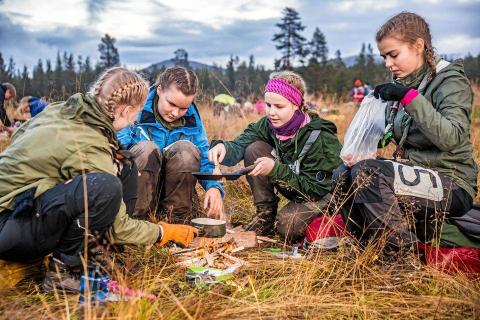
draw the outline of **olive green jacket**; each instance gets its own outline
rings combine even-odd
[[[93,98],[76,93],[65,102],[54,103],[48,106],[46,110],[23,125],[16,131],[12,138],[12,143],[0,156],[0,213],[6,209],[12,209],[14,197],[19,194],[31,188],[36,188],[35,198],[59,183],[63,183],[81,174],[91,172],[101,172],[117,175],[117,167],[114,162],[114,158],[112,148],[118,149],[115,131],[110,120],[101,112],[99,107]],[[119,244],[152,245],[159,238],[159,226],[148,222],[132,219],[127,215],[123,200],[120,209],[113,224],[107,234],[111,242]]]
[[[412,163],[435,170],[453,179],[455,183],[470,194],[474,200],[477,190],[477,166],[473,158],[473,149],[470,137],[470,130],[473,96],[469,81],[465,74],[462,60],[457,60],[447,66],[434,76],[422,94],[420,94],[403,109],[399,110],[394,120],[393,129],[394,139],[398,143],[407,127],[406,123],[409,115],[412,119],[403,147],[404,151],[404,158],[409,159]]]
[[[268,176],[273,183],[283,186],[283,190],[289,190],[302,195],[311,200],[317,201],[330,192],[332,171],[342,163],[339,157],[341,146],[336,135],[336,127],[332,122],[322,119],[316,115],[312,115],[310,123],[299,129],[296,135],[291,139],[284,141],[278,140],[273,132],[269,129],[267,116],[262,118],[257,122],[250,124],[245,131],[232,141],[213,141],[211,147],[219,143],[224,143],[226,147],[226,157],[221,163],[228,166],[233,166],[243,159],[246,147],[256,141],[264,141],[273,147],[276,151],[278,158],[275,162],[274,168]],[[295,173],[290,167],[298,158],[304,146],[313,130],[320,130],[320,134],[300,164],[299,174]]]

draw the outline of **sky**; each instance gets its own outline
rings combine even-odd
[[[344,57],[358,54],[362,43],[371,43],[376,51],[374,40],[375,32],[388,18],[401,11],[408,10],[424,16],[430,24],[433,37],[433,44],[439,53],[465,55],[469,53],[476,55],[480,53],[480,0],[292,0],[273,1],[261,0],[56,0],[0,0],[0,51],[6,60],[12,55],[19,69],[25,65],[31,68],[40,59],[51,59],[54,63],[57,51],[70,51],[76,56],[90,56],[95,62],[98,58],[97,46],[105,32],[116,38],[122,64],[132,68],[141,68],[173,57],[173,52],[180,47],[188,51],[189,59],[209,64],[225,65],[231,53],[245,61],[250,54],[254,54],[256,62],[270,68],[280,55],[271,39],[278,29],[275,25],[282,18],[282,9],[288,6],[297,10],[306,28],[302,34],[309,40],[315,28],[319,28],[325,34],[331,57],[338,48]]]

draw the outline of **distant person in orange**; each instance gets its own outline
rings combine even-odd
[[[359,105],[363,100],[366,94],[366,91],[364,86],[363,85],[362,81],[357,79],[354,83],[354,86],[351,91],[352,102],[353,102]]]

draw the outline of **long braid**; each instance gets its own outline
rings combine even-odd
[[[126,103],[128,101],[132,100],[132,97],[137,96],[145,89],[145,82],[134,81],[134,82],[127,83],[121,87],[118,88],[114,91],[112,93],[108,99],[105,103],[105,107],[107,115],[111,118],[114,117],[114,111],[115,107],[122,102]]]
[[[92,87],[89,92],[96,100],[100,106],[102,112],[112,121],[114,120],[116,107],[123,105],[136,105],[143,104],[147,96],[148,86],[145,80],[140,75],[125,68],[119,67],[109,69],[103,73]]]

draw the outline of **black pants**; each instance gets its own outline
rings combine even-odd
[[[70,266],[76,266],[81,264],[80,256],[84,249],[85,224],[86,216],[88,216],[88,229],[89,234],[102,234],[112,225],[119,210],[122,198],[122,182],[118,177],[104,173],[90,173],[82,176],[78,176],[66,183],[58,185],[47,191],[34,200],[32,207],[22,212],[4,212],[0,214],[0,259],[15,261],[28,261],[42,257],[53,252],[54,256]],[[87,187],[88,215],[84,206],[84,183]]]
[[[372,236],[386,235],[386,245],[398,249],[409,246],[418,241],[427,241],[438,235],[445,218],[461,216],[471,208],[473,200],[467,192],[459,187],[447,176],[413,165],[381,160],[366,160],[358,163],[351,168],[342,165],[334,170],[333,183],[333,189],[336,194],[342,193],[348,197],[341,208],[341,212],[349,231],[360,240],[366,240]]]

